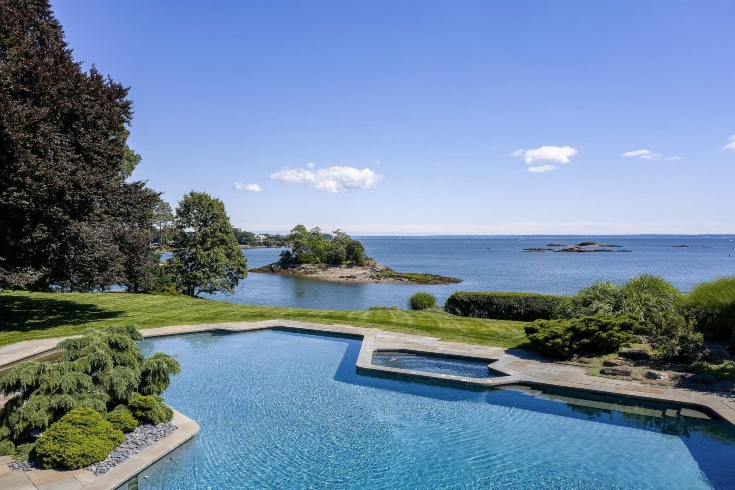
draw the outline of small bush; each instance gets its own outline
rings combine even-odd
[[[133,399],[128,406],[134,417],[142,422],[147,422],[155,425],[161,423],[170,421],[173,416],[173,410],[164,403],[162,397],[152,396],[140,396]]]
[[[63,467],[70,469],[78,469],[103,460],[108,456],[115,447],[124,441],[124,436],[121,430],[117,429],[98,412],[90,408],[79,408],[71,411],[50,426],[38,440],[36,446],[36,453],[39,463],[45,468]]]
[[[719,278],[713,281],[700,284],[691,291],[685,300],[684,307],[688,314],[696,319],[699,330],[709,337],[729,341],[735,346],[735,276]]]
[[[432,309],[437,308],[436,298],[432,295],[428,293],[424,292],[418,292],[409,297],[409,305],[412,310],[421,310]]]
[[[2,440],[0,443],[0,456],[10,456],[14,455],[15,451],[15,446],[13,442],[9,440]]]
[[[693,321],[687,321],[681,314],[665,314],[656,318],[650,325],[650,338],[651,344],[664,359],[683,359],[689,361],[697,361],[705,351],[703,335],[695,330]]]
[[[632,332],[640,326],[634,317],[615,317],[600,315],[578,318],[553,320],[538,320],[524,327],[527,336],[533,345],[538,347],[541,353],[548,356],[566,358],[576,353],[596,352],[601,353],[614,352],[624,345],[631,343],[634,339]]]
[[[552,313],[566,298],[562,296],[547,295],[530,293],[476,292],[456,292],[447,299],[444,309],[449,313],[460,316],[505,320],[532,321],[542,319],[548,320],[552,318]]]
[[[28,461],[32,452],[33,452],[36,446],[36,442],[29,442],[31,443],[18,444],[15,448],[15,452],[13,456],[17,461]]]
[[[123,406],[120,406],[105,415],[105,419],[111,423],[115,428],[125,432],[129,432],[135,429],[139,425],[139,421],[133,416],[129,409]]]

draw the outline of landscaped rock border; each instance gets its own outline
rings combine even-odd
[[[167,422],[156,425],[145,424],[141,425],[125,436],[125,441],[111,452],[108,458],[103,461],[93,464],[86,468],[98,476],[104,474],[147,447],[152,445],[173,432],[176,428],[172,423]]]

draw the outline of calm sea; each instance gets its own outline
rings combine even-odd
[[[620,283],[641,273],[651,273],[665,278],[683,291],[687,291],[700,282],[735,273],[735,235],[662,235],[636,236],[491,236],[413,237],[360,237],[368,255],[397,271],[438,274],[463,279],[461,284],[426,286],[391,284],[338,284],[312,279],[250,273],[241,283],[234,295],[215,295],[216,299],[245,304],[327,309],[365,309],[371,306],[397,306],[405,309],[408,298],[416,291],[426,291],[435,295],[441,304],[456,290],[485,291],[510,291],[569,294],[598,280],[608,280]],[[546,247],[549,243],[575,244],[584,241],[618,245],[632,252],[583,253],[523,252],[524,248]],[[278,260],[281,249],[247,249],[248,267],[258,267]]]

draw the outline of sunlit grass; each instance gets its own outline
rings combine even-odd
[[[345,324],[436,337],[444,340],[504,347],[517,347],[527,342],[521,322],[458,317],[439,311],[417,311],[378,309],[353,311],[337,310],[320,310],[241,305],[217,301],[178,296],[139,295],[120,293],[42,293],[11,292],[0,294],[0,346],[24,340],[58,337],[80,334],[87,327],[100,327],[113,324],[135,324],[143,328],[173,325],[278,319],[286,319],[325,324]]]

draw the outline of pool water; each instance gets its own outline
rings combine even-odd
[[[240,334],[200,334],[148,340],[142,344],[146,356],[160,350],[177,357],[183,368],[164,395],[172,406],[198,422],[202,429],[194,442],[141,474],[140,489],[377,489],[412,489],[443,488],[466,489],[674,489],[735,488],[735,435],[728,424],[695,417],[661,417],[661,411],[628,413],[566,401],[562,396],[543,396],[528,390],[473,391],[414,382],[357,375],[355,366],[360,340],[267,330]]]
[[[488,370],[488,361],[481,361],[462,358],[430,355],[421,355],[409,352],[395,351],[376,351],[372,357],[372,365],[435,373],[474,378],[490,378],[503,374]]]

